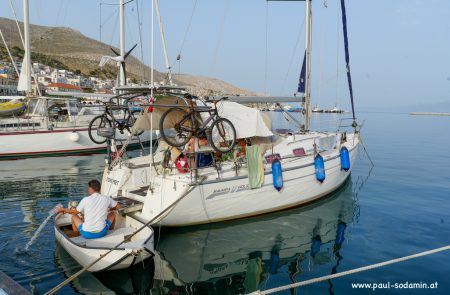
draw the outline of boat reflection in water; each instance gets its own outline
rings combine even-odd
[[[59,202],[66,203],[67,199],[80,198],[80,192],[85,192],[85,187],[88,181],[103,170],[104,162],[104,155],[93,155],[91,156],[80,156],[45,158],[34,158],[17,160],[6,162],[0,160],[0,182],[1,186],[0,193],[0,198],[11,199],[10,205],[17,200],[19,202],[24,224],[23,231],[24,236],[31,238],[39,224],[34,214],[43,208],[51,208]],[[56,193],[52,197],[55,202],[48,202],[49,197],[52,193]]]
[[[95,273],[85,272],[71,282],[71,286],[78,292],[82,294],[101,294],[105,295],[112,294],[150,294],[153,284],[155,265],[153,259],[148,259],[143,262],[127,269],[117,270]],[[72,275],[81,269],[81,266],[66,252],[63,247],[57,244],[55,257],[57,263],[62,269],[67,277]]]
[[[346,229],[359,215],[356,194],[352,192],[352,183],[350,179],[336,192],[328,198],[305,207],[245,220],[186,228],[167,229],[161,233],[159,243],[155,246],[157,250],[155,261],[155,286],[160,294],[190,293],[199,294],[244,294],[260,289],[265,289],[302,280],[302,274],[309,272],[319,265],[330,265],[329,273],[334,272],[342,258],[339,252],[345,239]]]

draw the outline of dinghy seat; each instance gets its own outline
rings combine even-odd
[[[110,230],[105,237],[94,239],[86,239],[81,236],[70,238],[70,240],[77,244],[81,246],[92,247],[101,247],[110,248],[115,246],[124,240],[128,236],[134,233],[135,229],[130,227],[126,227],[124,228],[119,228],[114,230]]]

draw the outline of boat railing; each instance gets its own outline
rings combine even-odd
[[[41,128],[42,124],[38,120],[34,120],[33,116],[29,116],[21,117],[14,116],[7,121],[0,122],[0,130],[3,131],[10,132],[34,130]]]

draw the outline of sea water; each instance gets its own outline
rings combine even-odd
[[[40,225],[32,237],[26,245],[23,250],[26,252],[30,249],[29,248],[35,241],[45,227],[52,217],[56,214],[58,209],[62,207],[62,204],[57,204],[55,207],[50,210],[48,215],[45,219]]]
[[[444,246],[450,244],[450,137],[449,133],[450,117],[414,117],[407,114],[363,113],[359,118],[366,121],[360,133],[375,165],[372,169],[362,150],[352,168],[350,180],[332,196],[308,206],[255,218],[187,228],[163,230],[159,238],[155,238],[156,254],[154,266],[149,261],[130,270],[108,272],[97,274],[86,273],[61,290],[59,294],[97,293],[116,294],[153,294],[244,294],[255,289],[265,289],[335,273]],[[26,288],[38,294],[44,293],[81,268],[55,240],[54,232],[49,221],[24,257],[11,255],[19,245],[26,245],[48,214],[48,209],[71,200],[79,200],[86,194],[87,182],[93,178],[100,179],[103,169],[103,155],[83,157],[49,158],[0,162],[0,268]],[[413,260],[299,288],[297,294],[449,294],[448,270],[450,263],[450,252],[443,252]],[[438,289],[381,289],[374,291],[353,286],[357,283],[371,283],[388,284],[419,283],[438,283]],[[326,121],[337,115],[312,115],[316,125],[323,129]],[[282,128],[290,128],[281,118],[277,123]]]

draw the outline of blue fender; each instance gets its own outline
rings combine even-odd
[[[276,274],[277,272],[278,267],[280,260],[279,253],[276,251],[272,251],[270,256],[269,267],[269,273],[272,274]]]
[[[277,159],[275,159],[272,163],[272,168],[273,184],[276,190],[277,189],[279,191],[283,188],[283,184],[282,171],[281,162]]]
[[[321,182],[322,182],[326,179],[324,163],[323,157],[319,154],[318,153],[314,159],[314,162],[316,175],[316,179]]]
[[[343,146],[340,151],[341,166],[341,170],[348,171],[350,168],[350,158],[348,149],[344,146]]]

